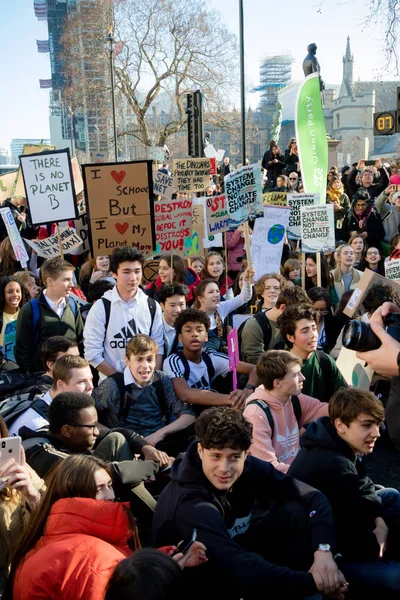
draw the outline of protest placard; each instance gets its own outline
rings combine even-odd
[[[0,205],[8,198],[12,197],[12,190],[17,177],[17,171],[13,171],[5,174],[0,175]]]
[[[325,204],[317,206],[302,206],[300,210],[301,214],[301,226],[302,252],[309,252],[313,253],[318,252],[326,252],[335,250],[335,238],[334,215],[334,209],[332,204]]]
[[[212,236],[219,232],[220,233],[229,230],[231,222],[228,213],[226,197],[223,193],[223,195],[207,197],[206,200],[206,236]]]
[[[1,351],[5,359],[9,361],[16,362],[15,358],[15,354],[16,334],[17,320],[7,323],[4,331],[3,344]]]
[[[157,171],[153,173],[153,190],[154,194],[163,198],[167,199],[171,199],[173,191],[173,180],[172,176],[165,173],[161,171]]]
[[[210,181],[210,158],[188,158],[186,159],[179,159],[173,160],[172,172],[174,185],[178,192],[197,192],[206,190],[208,188]]]
[[[92,250],[94,257],[111,254],[113,249],[117,247],[133,247],[145,254],[151,254],[155,246],[154,204],[152,198],[152,179],[151,160],[119,163],[105,163],[97,165],[83,165],[83,172],[89,223],[89,228]]]
[[[47,258],[51,258],[55,256],[60,256],[60,248],[58,234],[56,234],[41,240],[25,240],[40,257]],[[66,228],[60,231],[60,238],[63,251],[64,254],[71,253],[84,243],[73,228]]]
[[[210,176],[214,176],[217,175],[217,161],[215,157],[211,157],[210,160]]]
[[[395,281],[400,281],[400,259],[396,259],[394,260],[387,261],[384,263],[385,271],[385,277],[390,280]]]
[[[265,194],[263,194],[263,202],[264,206],[267,205],[283,206],[287,206],[287,193],[285,192],[269,192]]]
[[[3,220],[6,227],[9,238],[11,242],[14,253],[16,258],[21,264],[22,268],[26,268],[29,261],[29,257],[26,250],[18,229],[13,216],[10,209],[8,207],[0,209],[1,216]]]
[[[232,226],[237,227],[251,215],[262,214],[263,205],[261,179],[261,169],[260,164],[256,164],[244,166],[239,169],[228,174],[224,178],[224,189],[227,199],[227,205],[229,217],[232,221]]]
[[[82,176],[80,166],[76,157],[77,156],[73,156],[71,160],[71,166],[73,174],[73,178],[75,191],[76,196],[82,192],[84,188]]]
[[[89,237],[88,230],[88,219],[87,214],[82,214],[78,219],[74,219],[73,226],[77,234],[82,241],[81,245],[73,250],[74,251],[69,250],[69,253],[75,255],[80,255],[90,251]]]
[[[192,229],[192,199],[176,199],[174,200],[161,200],[154,203],[155,219],[156,247],[156,254],[162,254],[171,253],[180,255],[184,254],[185,248],[185,239],[190,237]]]
[[[255,219],[254,228],[251,243],[251,256],[255,273],[255,279],[256,281],[263,275],[270,272],[280,272],[280,265],[285,233],[288,225],[290,210],[286,207],[268,206],[264,208],[264,217]]]
[[[22,173],[21,169],[19,167],[17,177],[15,181],[11,196],[13,198],[26,198],[26,193]],[[23,148],[22,155],[28,155],[40,153],[47,151],[55,150],[55,146],[51,145],[39,144],[35,145],[31,144],[24,144]]]
[[[233,379],[233,390],[237,390],[237,373],[236,368],[240,360],[239,357],[238,340],[238,336],[237,329],[235,328],[227,335],[228,357],[229,370],[232,371]]]
[[[301,206],[312,206],[320,204],[320,193],[311,193],[309,194],[287,194],[287,204],[291,209],[288,227],[288,239],[293,240],[299,240],[301,237],[301,219],[300,210]]]
[[[34,225],[57,222],[78,217],[73,181],[73,177],[68,149],[53,151],[21,156],[20,160],[25,186],[27,201],[29,206],[32,224]]]
[[[184,256],[189,257],[195,257],[203,255],[204,249],[203,241],[205,236],[205,217],[204,206],[200,198],[194,198],[192,202],[192,226],[191,235],[185,239],[185,249]]]

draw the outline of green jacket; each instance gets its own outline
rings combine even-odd
[[[328,368],[321,366],[321,362],[318,358],[317,353],[313,352],[309,359],[303,360],[301,371],[305,379],[303,386],[302,393],[318,399],[323,402],[328,402],[335,391],[341,388],[347,388],[348,386],[337,366],[335,361],[329,355],[325,355],[325,361]]]
[[[40,309],[40,316],[37,328],[37,343],[35,343],[36,332],[33,331],[33,316],[31,303],[29,302],[23,306],[18,317],[17,325],[16,338],[15,358],[22,371],[31,373],[41,371],[45,368],[41,363],[40,353],[43,342],[53,336],[59,335],[77,341],[80,352],[83,356],[83,322],[78,305],[75,317],[68,302],[61,318],[50,308],[42,291],[38,297]]]

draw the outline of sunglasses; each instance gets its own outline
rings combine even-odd
[[[293,179],[293,177],[288,179],[291,180],[295,181],[299,178],[294,177]]]

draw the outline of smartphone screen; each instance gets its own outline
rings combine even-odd
[[[365,166],[373,166],[375,165],[375,161],[373,160],[366,160],[365,162]]]
[[[21,443],[21,437],[17,436],[13,436],[9,437],[0,439],[0,466],[1,466],[10,459],[13,458],[20,465]]]
[[[181,553],[186,554],[189,550],[193,543],[196,541],[197,537],[197,530],[195,527],[192,532],[192,533],[179,543],[176,549],[173,553],[172,556],[177,555],[175,554]]]

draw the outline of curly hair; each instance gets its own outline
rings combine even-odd
[[[195,432],[199,442],[202,447],[208,449],[214,448],[219,449],[225,448],[238,449],[245,451],[249,449],[252,439],[252,424],[244,417],[242,413],[230,407],[224,407],[220,406],[210,408],[203,411],[198,418],[195,424]]]
[[[292,348],[293,344],[288,340],[287,335],[294,336],[296,329],[296,323],[301,320],[304,319],[317,322],[316,312],[309,306],[303,305],[301,306],[292,306],[285,309],[278,319],[278,326],[282,337],[289,348]]]
[[[189,308],[181,312],[177,317],[174,324],[177,335],[181,333],[184,325],[189,322],[203,324],[208,332],[210,325],[210,319],[204,311],[194,308]]]

